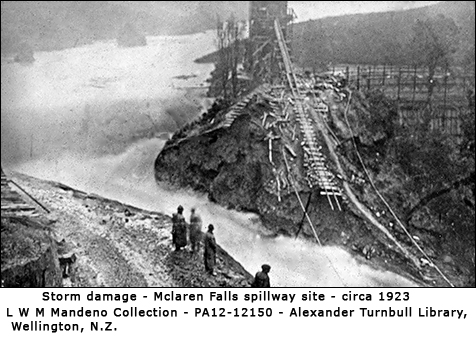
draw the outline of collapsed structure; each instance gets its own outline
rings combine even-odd
[[[282,217],[288,222],[302,226],[303,221],[297,221],[295,217],[306,219],[312,234],[320,242],[309,210],[319,207],[321,213],[329,208],[331,212],[342,210],[346,198],[342,185],[343,173],[339,173],[334,160],[330,162],[329,157],[339,142],[328,125],[337,116],[342,115],[346,105],[349,93],[340,81],[333,77],[322,78],[304,75],[296,69],[291,60],[288,38],[293,34],[290,26],[295,15],[287,8],[287,1],[252,1],[250,7],[250,31],[247,55],[247,69],[253,90],[229,106],[215,105],[202,119],[184,127],[168,141],[156,161],[156,179],[194,188],[209,193],[211,199],[231,207],[250,210],[273,219]],[[320,207],[323,201],[328,204],[327,208]],[[252,141],[254,149],[247,149]],[[296,209],[289,213],[290,206]],[[288,229],[287,234],[295,231]]]
[[[329,159],[330,147],[335,147],[339,141],[335,137],[329,141],[333,145],[326,144],[326,137],[330,130],[328,123],[345,104],[348,93],[345,87],[335,77],[321,78],[304,75],[296,69],[291,60],[289,47],[292,34],[292,22],[295,17],[294,13],[287,5],[287,1],[251,1],[250,6],[250,20],[246,67],[253,90],[230,106],[221,108],[217,105],[198,122],[186,126],[168,141],[156,162],[156,178],[160,181],[164,180],[187,185],[209,192],[212,199],[217,199],[213,192],[225,189],[226,185],[214,188],[213,183],[224,168],[224,163],[230,163],[225,155],[216,161],[220,162],[207,171],[205,183],[196,177],[188,179],[191,174],[187,165],[183,166],[184,171],[178,170],[171,174],[167,169],[170,164],[174,164],[180,155],[175,153],[179,145],[183,148],[189,142],[203,142],[207,137],[212,145],[218,136],[233,132],[229,130],[240,121],[246,120],[252,123],[251,131],[260,141],[262,157],[250,159],[258,167],[256,176],[247,193],[256,197],[264,192],[269,195],[280,205],[286,205],[286,199],[297,197],[299,211],[307,220],[317,240],[317,233],[307,211],[313,194],[325,198],[331,210],[342,210],[342,199],[347,199],[342,192],[342,185],[339,181],[336,166]],[[268,210],[259,210],[254,203],[231,203],[232,197],[225,204],[236,207],[242,207],[260,212],[275,211],[277,207],[272,202]],[[202,153],[203,158],[193,157],[190,164],[197,170],[209,156]],[[230,153],[234,143],[228,140],[226,153]],[[307,203],[303,200],[302,192],[309,192]],[[249,153],[241,149],[237,149],[238,153]],[[244,177],[242,184],[249,179]],[[221,156],[215,152],[212,156]]]
[[[322,240],[358,251],[368,259],[379,255],[380,264],[391,270],[397,264],[407,267],[401,272],[421,276],[420,267],[427,262],[435,268],[430,259],[397,218],[385,201],[375,202],[380,193],[368,191],[370,177],[339,152],[346,140],[353,142],[355,137],[368,138],[368,132],[355,125],[361,116],[369,116],[364,98],[357,93],[352,100],[354,106],[350,109],[352,93],[343,78],[331,75],[316,76],[302,72],[294,66],[289,48],[293,15],[287,6],[287,2],[253,1],[250,6],[250,33],[246,61],[250,91],[230,104],[217,102],[201,119],[183,127],[165,145],[155,162],[155,180],[206,192],[211,200],[227,207],[255,212],[260,215],[263,225],[277,233],[296,236],[301,233],[314,238],[320,245]],[[453,285],[436,266],[442,284]],[[407,243],[402,242],[401,234],[405,235]],[[394,227],[395,219],[399,227]],[[382,209],[377,211],[375,205]],[[388,216],[382,217],[388,211]]]

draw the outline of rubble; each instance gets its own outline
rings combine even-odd
[[[218,250],[217,277],[211,277],[203,273],[203,262],[200,254],[191,260],[189,251],[173,252],[170,233],[172,224],[170,217],[130,206],[95,195],[89,195],[63,185],[39,180],[21,174],[13,174],[14,179],[27,189],[36,198],[47,206],[54,214],[57,221],[48,227],[34,219],[2,217],[2,282],[4,286],[39,287],[57,287],[61,286],[76,287],[142,287],[150,286],[167,287],[217,287],[248,286],[252,277],[244,268],[222,249]]]

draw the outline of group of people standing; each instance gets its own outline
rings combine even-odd
[[[190,247],[193,255],[197,254],[200,249],[200,245],[202,238],[202,221],[195,208],[191,208],[190,224],[188,225],[183,214],[184,208],[180,205],[177,209],[177,213],[174,213],[172,219],[173,223],[172,232],[172,240],[176,251],[180,251],[188,245],[188,240],[190,243]],[[213,233],[214,229],[214,224],[209,224],[204,239],[204,264],[206,272],[216,277],[215,267],[216,263],[216,255],[217,247],[215,238]],[[260,288],[265,287],[270,287],[270,282],[268,274],[272,268],[267,264],[262,264],[262,270],[256,274],[251,286]]]
[[[193,256],[198,253],[200,248],[200,243],[202,239],[202,221],[195,208],[191,208],[190,225],[188,226],[183,215],[184,208],[180,205],[177,209],[177,213],[174,213],[172,219],[173,223],[172,232],[172,240],[176,251],[179,251],[187,246],[189,240],[192,253]],[[205,270],[212,275],[215,276],[216,254],[217,247],[215,238],[213,233],[214,229],[213,224],[209,224],[204,239],[204,260]]]

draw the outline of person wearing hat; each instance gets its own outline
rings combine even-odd
[[[261,268],[263,270],[257,273],[256,274],[254,280],[251,285],[253,287],[259,288],[263,288],[270,287],[270,280],[268,274],[269,273],[271,269],[270,265],[266,264],[263,264]]]
[[[204,263],[206,271],[216,277],[216,273],[214,270],[216,263],[216,243],[215,238],[213,232],[215,227],[211,224],[209,224],[207,233],[205,234],[204,245]]]
[[[198,252],[199,250],[200,243],[202,232],[202,221],[200,217],[196,212],[196,208],[192,208],[191,210],[189,239],[191,245],[192,255]]]
[[[178,251],[187,245],[187,229],[185,219],[183,215],[183,207],[180,205],[177,209],[177,213],[173,214],[172,220],[173,222],[172,232],[172,236],[173,244],[175,245],[176,251]]]

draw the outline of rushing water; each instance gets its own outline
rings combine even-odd
[[[165,141],[154,136],[173,131],[180,123],[198,116],[204,100],[198,93],[176,88],[184,86],[200,86],[212,68],[208,65],[193,65],[193,59],[213,49],[213,35],[209,33],[183,37],[162,37],[150,38],[148,47],[118,50],[113,43],[100,43],[90,46],[58,52],[38,53],[36,63],[28,67],[6,63],[2,63],[2,98],[2,130],[2,166],[45,179],[59,181],[79,189],[114,199],[143,208],[171,214],[180,203],[188,210],[196,206],[205,223],[214,223],[217,241],[251,273],[256,272],[264,262],[272,265],[271,278],[273,286],[412,286],[411,282],[393,273],[377,271],[359,263],[343,250],[335,247],[320,248],[314,243],[282,237],[271,238],[260,235],[258,218],[254,215],[227,210],[208,201],[206,197],[189,191],[170,190],[155,183],[153,176],[153,163]],[[173,78],[180,75],[195,75],[188,81]]]

